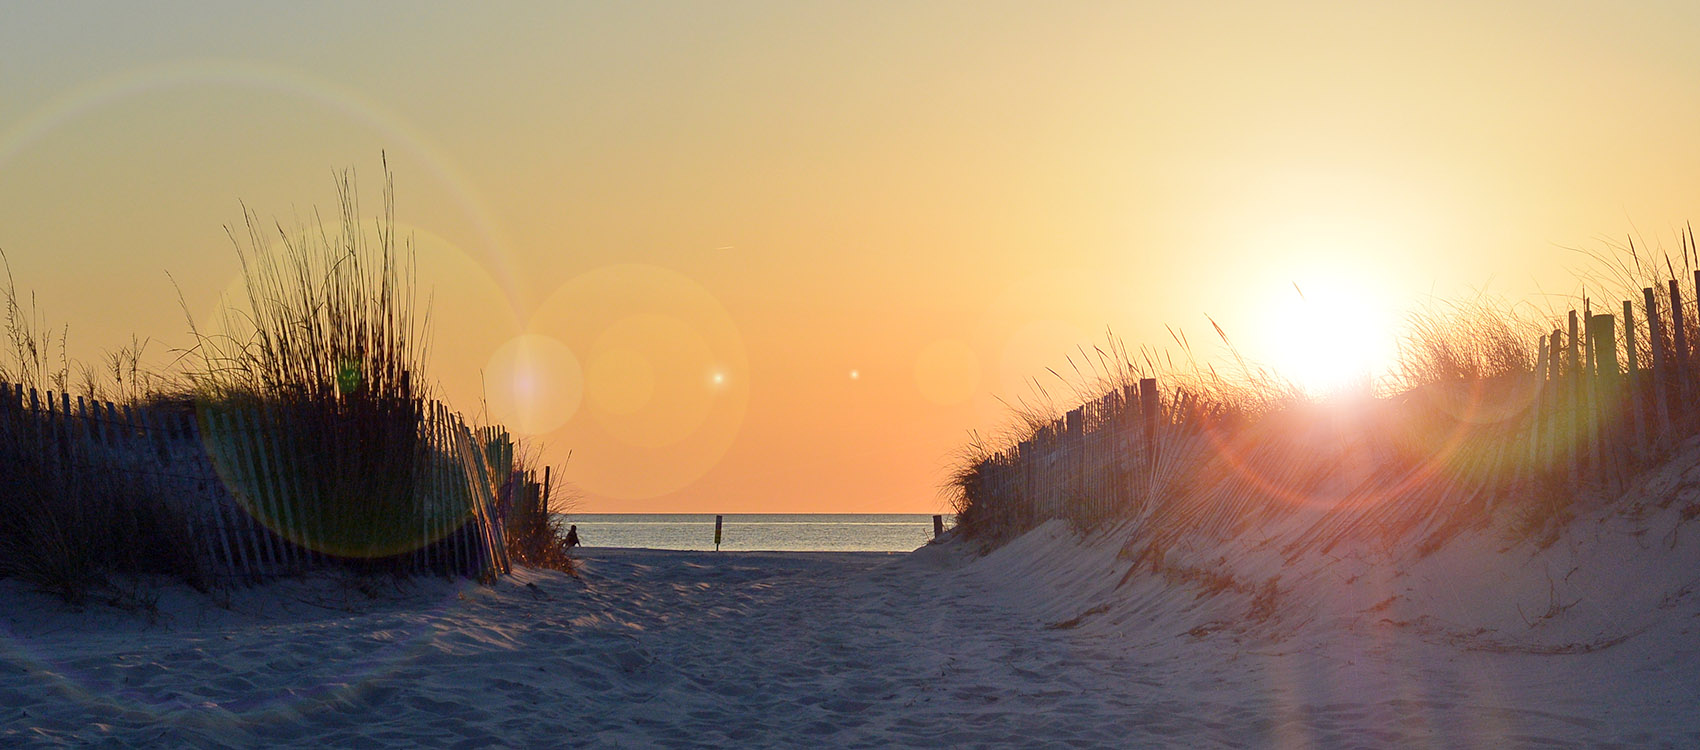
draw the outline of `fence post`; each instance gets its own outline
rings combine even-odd
[[[487,463],[477,445],[471,431],[457,414],[454,418],[457,442],[463,462],[471,463],[472,488],[476,496],[474,501],[479,510],[481,535],[487,551],[486,560],[491,567],[491,578],[511,573],[511,561],[508,555],[506,540],[506,529],[494,503],[495,498],[494,487]]]
[[[1700,368],[1700,269],[1696,269],[1693,274],[1697,298],[1697,307],[1695,331],[1692,338],[1696,339],[1690,345],[1696,350],[1694,358],[1690,360],[1690,369],[1691,373]],[[1690,244],[1691,251],[1700,251],[1694,244],[1692,234],[1692,229],[1690,229]]]
[[[1599,472],[1608,483],[1613,494],[1621,492],[1624,481],[1621,471],[1621,453],[1622,441],[1617,439],[1622,431],[1608,426],[1607,415],[1621,415],[1623,411],[1618,367],[1614,317],[1607,313],[1589,317],[1590,338],[1595,350],[1595,405],[1592,436],[1596,443],[1595,455]],[[1621,420],[1612,420],[1610,425],[1619,425]]]
[[[1644,400],[1641,396],[1644,386],[1641,379],[1635,333],[1636,325],[1632,302],[1624,299],[1623,304],[1625,363],[1626,367],[1623,402],[1632,422],[1635,435],[1635,453],[1638,460],[1645,457],[1648,447]]]
[[[1043,499],[1042,472],[1045,468],[1044,462],[1046,458],[1045,441],[1048,430],[1048,426],[1033,434],[1026,446],[1029,469],[1025,474],[1026,478],[1027,499],[1021,507],[1021,515],[1018,526],[1023,531],[1035,525]]]
[[[442,491],[456,498],[450,507],[458,515],[451,519],[453,546],[457,576],[470,577],[474,557],[469,547],[471,541],[468,528],[471,522],[471,498],[463,482],[456,479],[456,467],[452,460],[451,442],[452,436],[446,416],[446,406],[435,402],[433,412],[439,423],[439,445],[444,454],[444,460],[439,462],[442,482]]]
[[[62,475],[68,475],[70,470],[62,450],[61,441],[59,437],[59,422],[56,405],[57,401],[53,391],[48,391],[46,397],[47,409],[45,413],[46,437],[45,442],[48,446],[48,452],[53,462],[55,473]]]
[[[281,432],[269,418],[269,407],[263,406],[252,410],[245,420],[247,427],[252,430],[250,438],[259,472],[258,479],[270,501],[271,509],[275,514],[273,521],[283,541],[283,547],[291,565],[298,569],[307,565],[307,552],[311,547],[302,528],[297,522],[296,499],[289,489],[289,483],[284,476],[291,471],[283,461],[280,446],[269,445]]]
[[[1580,480],[1580,463],[1582,456],[1579,443],[1583,438],[1584,423],[1582,417],[1583,400],[1582,395],[1584,373],[1580,356],[1578,315],[1576,310],[1569,310],[1568,315],[1568,336],[1566,344],[1567,366],[1565,389],[1568,409],[1567,430],[1570,438],[1566,441],[1566,453],[1565,458],[1572,486]]]
[[[1150,494],[1154,488],[1159,449],[1157,439],[1161,408],[1156,378],[1144,378],[1139,381],[1141,413],[1143,418],[1145,456],[1146,502],[1151,502]]]
[[[436,573],[447,576],[451,567],[449,541],[445,535],[444,504],[440,493],[439,470],[439,461],[436,450],[437,430],[434,412],[429,404],[420,401],[419,406],[421,417],[425,424],[421,448],[422,464],[418,471],[420,487],[416,489],[420,497],[429,530],[426,534],[430,541],[427,558],[428,563]]]
[[[196,467],[205,472],[210,468],[213,472],[210,482],[203,482],[207,488],[203,495],[203,501],[207,503],[219,532],[219,538],[224,549],[227,575],[249,577],[253,574],[246,546],[242,542],[237,516],[233,507],[227,515],[227,508],[218,490],[225,489],[222,480],[217,476],[214,452],[215,437],[209,425],[201,425],[200,430],[203,434],[206,460],[203,465]],[[152,409],[141,412],[147,423],[147,430],[152,440],[158,440],[163,449],[166,436],[162,416]]]
[[[152,475],[155,491],[162,495],[168,492],[182,497],[186,515],[197,532],[194,538],[196,554],[208,573],[226,579],[234,577],[236,568],[235,557],[221,521],[208,497],[207,484],[204,478],[206,461],[197,461],[192,470],[201,476],[194,479],[183,479],[184,487],[194,482],[193,492],[185,492],[178,488],[168,488],[167,482],[156,473]],[[119,422],[131,450],[145,453],[151,432],[148,411],[139,406],[133,409],[125,405]]]
[[[280,517],[272,505],[257,457],[257,434],[238,406],[222,415],[227,431],[225,447],[234,452],[242,487],[247,496],[252,528],[258,541],[264,545],[268,563],[275,568],[267,574],[276,575],[290,566],[287,544],[279,544],[282,536],[274,531]]]
[[[1653,355],[1652,390],[1660,436],[1669,436],[1672,430],[1666,381],[1670,372],[1656,297],[1653,289],[1649,287],[1643,289],[1649,329],[1649,339]]]
[[[221,467],[225,488],[233,503],[233,509],[238,521],[241,535],[245,537],[254,554],[251,559],[254,565],[252,575],[259,577],[270,575],[277,567],[276,555],[266,536],[256,508],[258,501],[249,488],[244,463],[238,452],[236,430],[227,414],[221,409],[207,411],[208,421],[214,429],[214,439],[208,442],[214,447],[216,466]]]
[[[28,410],[35,418],[31,420],[31,430],[34,434],[33,441],[38,447],[46,444],[48,434],[45,430],[45,421],[42,414],[38,390],[32,387],[29,391],[29,405]]]
[[[1027,439],[1017,443],[1013,448],[1013,458],[1011,484],[1012,501],[1001,513],[1001,530],[1007,532],[1019,524],[1026,505],[1031,502],[1031,470],[1029,458],[1030,450]]]
[[[1543,335],[1537,339],[1538,356],[1536,368],[1534,372],[1534,388],[1532,398],[1532,407],[1529,411],[1529,429],[1528,464],[1531,474],[1538,476],[1542,473],[1541,454],[1542,433],[1546,415],[1543,406],[1551,368],[1550,354],[1546,339]]]
[[[452,492],[454,501],[450,503],[450,509],[455,515],[447,520],[450,528],[448,535],[455,575],[464,577],[468,575],[469,556],[466,549],[467,540],[466,529],[470,498],[465,496],[465,488],[448,481],[449,464],[447,424],[443,416],[443,405],[433,401],[432,408],[433,420],[437,422],[437,448],[441,453],[438,462],[438,490],[445,495]]]
[[[459,437],[453,414],[444,403],[441,407],[449,444],[450,456],[458,470],[455,475],[457,491],[464,493],[466,512],[466,517],[462,527],[465,536],[467,576],[476,579],[480,577],[486,566],[485,557],[490,553],[483,537],[487,527],[481,512],[480,498],[475,484],[476,478],[471,475],[472,468],[460,454],[458,449]]]
[[[1597,345],[1595,339],[1594,317],[1589,307],[1588,300],[1584,297],[1584,308],[1582,312],[1582,340],[1584,363],[1582,374],[1582,399],[1584,407],[1582,414],[1586,436],[1586,462],[1583,466],[1585,477],[1595,476],[1603,478],[1600,462],[1599,397],[1599,380],[1597,368]]]
[[[251,559],[253,563],[252,575],[257,578],[263,578],[273,573],[277,566],[275,555],[263,530],[263,525],[253,507],[258,500],[251,496],[243,498],[248,492],[245,474],[246,470],[237,456],[233,441],[237,440],[236,431],[227,413],[220,411],[211,412],[218,424],[218,437],[215,442],[218,447],[221,462],[226,472],[226,488],[233,502],[232,506],[241,524],[242,531],[254,553]]]
[[[1093,426],[1100,417],[1100,402],[1095,401],[1084,405],[1083,409],[1080,458],[1077,462],[1081,476],[1081,514],[1093,520],[1097,515],[1101,496],[1098,491],[1096,473],[1093,469]]]
[[[483,452],[475,442],[469,429],[456,414],[453,418],[457,443],[461,448],[462,462],[471,462],[473,501],[478,511],[481,544],[486,554],[480,557],[480,566],[488,566],[491,578],[510,572],[510,563],[507,556],[505,528],[497,507],[494,480]],[[510,484],[524,480],[512,471],[510,462],[508,471]],[[510,501],[515,490],[510,489]]]
[[[541,489],[541,494],[539,499],[546,522],[550,512],[550,502],[552,486],[551,467],[545,464],[543,483]]]
[[[101,513],[114,518],[118,517],[118,505],[114,495],[95,485],[95,457],[99,452],[97,447],[98,435],[95,424],[88,411],[88,401],[82,396],[77,396],[74,419],[68,419],[68,435],[72,438],[71,454],[79,472],[83,476],[88,478],[85,492],[96,492],[100,497],[82,497],[81,502],[87,512]],[[133,500],[129,505],[126,515],[133,525],[138,521],[140,511]],[[67,406],[67,418],[74,417]],[[107,472],[111,471],[110,467],[106,467]]]
[[[441,519],[441,500],[438,493],[437,470],[438,463],[435,449],[436,435],[435,424],[429,402],[420,400],[417,405],[423,426],[419,451],[420,463],[415,472],[416,478],[415,491],[419,498],[429,529],[426,535],[430,542],[427,555],[427,563],[435,574],[445,575],[449,565],[447,557],[447,541],[442,532]]]
[[[272,432],[274,461],[279,469],[285,493],[293,505],[292,516],[306,553],[309,565],[322,566],[326,563],[328,551],[326,546],[324,510],[321,506],[325,498],[309,495],[303,483],[305,464],[295,442],[289,438],[292,433],[283,412],[274,405],[267,405],[266,418],[274,427]]]
[[[454,446],[454,454],[463,474],[462,484],[466,487],[472,529],[471,536],[471,576],[482,581],[486,571],[493,567],[491,557],[494,553],[488,537],[489,523],[486,513],[485,495],[479,491],[478,478],[473,471],[487,468],[484,461],[478,461],[476,466],[470,465],[462,449],[462,429],[452,412],[448,411],[445,404],[444,410],[450,429],[450,438]]]
[[[248,474],[252,499],[261,511],[256,517],[261,521],[259,531],[266,540],[270,550],[281,567],[286,570],[295,566],[297,556],[286,533],[288,528],[285,511],[281,507],[282,501],[277,492],[277,488],[268,475],[268,467],[265,458],[261,425],[244,409],[240,408],[232,412],[231,417],[236,427],[235,438],[242,447],[242,458],[244,469]]]
[[[1137,452],[1133,445],[1133,437],[1140,424],[1138,413],[1138,387],[1136,383],[1123,384],[1122,395],[1120,428],[1116,437],[1116,444],[1118,448],[1118,511],[1125,516],[1131,515],[1134,499],[1134,483],[1133,478]]]
[[[423,403],[429,426],[426,454],[429,458],[426,475],[429,486],[428,496],[434,509],[435,533],[437,556],[445,576],[457,576],[461,574],[458,539],[453,520],[454,500],[448,496],[448,484],[445,479],[445,459],[442,448],[442,429],[436,402],[432,401]]]
[[[83,439],[86,444],[98,444],[100,436],[95,420],[90,418],[88,407],[90,403],[80,394],[76,399],[76,409],[77,421],[80,426]]]
[[[1689,388],[1687,373],[1689,352],[1686,333],[1685,318],[1678,280],[1672,279],[1668,281],[1671,316],[1672,344],[1671,355],[1668,359],[1672,367],[1672,396],[1678,412],[1688,412],[1687,395]]]
[[[1086,497],[1085,476],[1085,440],[1084,425],[1086,408],[1084,404],[1065,414],[1065,493],[1057,511],[1052,516],[1076,517],[1084,514],[1090,498]],[[1072,508],[1059,507],[1072,504]]]
[[[80,473],[79,467],[74,464],[75,459],[73,437],[74,424],[71,420],[72,416],[68,392],[61,391],[59,395],[61,407],[58,418],[59,438],[61,446],[61,454],[66,466]]]

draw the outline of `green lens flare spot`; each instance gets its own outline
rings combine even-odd
[[[339,391],[346,395],[358,392],[362,384],[362,374],[358,363],[351,361],[345,361],[338,367],[337,380]]]

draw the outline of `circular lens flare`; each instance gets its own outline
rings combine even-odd
[[[578,410],[585,392],[587,377],[571,349],[553,337],[534,332],[513,337],[493,354],[486,367],[486,396],[492,420],[520,433],[538,435],[550,432],[565,424]]]
[[[555,337],[580,355],[585,363],[585,412],[588,419],[573,419],[549,437],[552,443],[573,448],[576,486],[589,496],[623,500],[644,500],[682,489],[720,463],[742,427],[753,380],[741,333],[723,304],[703,285],[677,271],[652,265],[620,264],[591,269],[562,285],[538,307],[526,327]]]

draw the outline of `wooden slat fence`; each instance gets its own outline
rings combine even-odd
[[[323,459],[304,454],[299,440],[286,439],[289,424],[272,405],[215,408],[176,404],[143,407],[88,400],[0,383],[0,428],[20,431],[54,472],[117,476],[143,483],[157,502],[175,504],[187,520],[186,534],[212,578],[253,581],[338,562],[360,564],[360,556],[333,544],[332,512],[317,507],[304,477],[325,467],[311,465]],[[385,508],[366,535],[383,546],[376,551],[403,571],[488,579],[509,571],[504,532],[496,513],[498,482],[485,445],[460,416],[436,402],[417,402],[418,447],[413,458],[412,485],[399,494],[401,504]]]
[[[1246,425],[1183,389],[1161,393],[1152,378],[1127,384],[1070,411],[1022,441],[983,460],[970,475],[960,522],[969,532],[993,539],[1008,538],[1050,519],[1063,518],[1086,524],[1131,523],[1147,548],[1235,536],[1249,529],[1281,529],[1287,553],[1332,546],[1347,538],[1415,538],[1432,544],[1455,529],[1469,513],[1511,502],[1536,503],[1614,497],[1638,474],[1700,431],[1700,315],[1675,279],[1610,312],[1594,313],[1589,302],[1531,345],[1533,370],[1488,380],[1441,383],[1345,409],[1297,406]]]

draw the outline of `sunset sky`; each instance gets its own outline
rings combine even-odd
[[[35,292],[49,319],[69,325],[71,357],[90,360],[140,334],[160,362],[189,342],[177,291],[199,319],[210,319],[239,271],[223,226],[241,221],[241,203],[285,222],[334,205],[333,170],[357,169],[368,216],[377,213],[384,152],[394,174],[399,224],[415,238],[436,324],[431,367],[447,401],[529,433],[582,493],[581,512],[938,512],[949,452],[1007,419],[1002,404],[1109,329],[1131,344],[1171,345],[1166,324],[1185,331],[1203,357],[1224,361],[1206,314],[1225,327],[1245,355],[1318,385],[1353,367],[1385,367],[1401,317],[1426,301],[1486,293],[1534,302],[1577,291],[1574,252],[1633,234],[1667,247],[1700,206],[1700,3],[815,3],[766,3],[159,3],[0,4],[0,239],[20,288]],[[1316,342],[1338,342],[1351,355],[1323,357]]]

